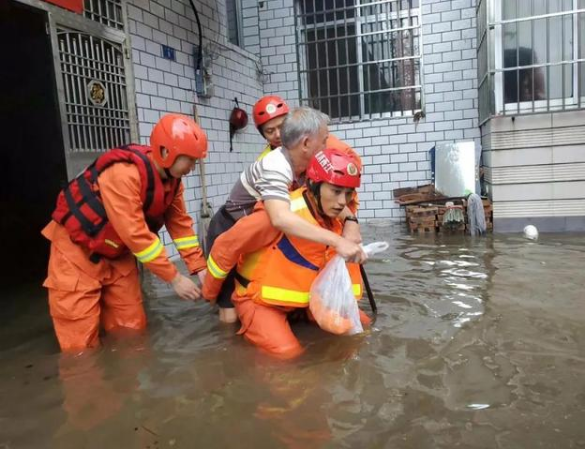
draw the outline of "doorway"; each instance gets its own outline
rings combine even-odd
[[[50,37],[48,31],[46,12],[32,8],[12,0],[1,2],[0,11],[0,53],[2,60],[0,67],[0,125],[2,140],[2,175],[0,179],[0,205],[2,209],[0,229],[3,243],[3,260],[0,281],[5,289],[14,290],[26,285],[41,285],[44,278],[48,259],[49,243],[40,234],[43,227],[49,222],[58,192],[67,181],[67,172]]]

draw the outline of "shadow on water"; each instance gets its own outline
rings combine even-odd
[[[0,331],[0,448],[17,448],[247,448],[585,448],[585,316],[583,305],[585,282],[585,235],[544,235],[537,244],[510,235],[474,239],[457,236],[411,236],[385,226],[370,226],[365,232],[365,241],[388,240],[392,247],[366,266],[381,311],[372,329],[360,336],[342,338],[324,333],[310,324],[300,323],[293,328],[308,350],[301,358],[291,362],[276,361],[255,350],[235,334],[236,327],[219,325],[214,311],[206,304],[186,304],[173,297],[147,299],[149,330],[142,335],[107,335],[100,349],[75,356],[60,356],[53,336],[43,292],[34,286],[10,293]]]

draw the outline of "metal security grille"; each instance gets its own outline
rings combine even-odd
[[[122,45],[113,43],[84,33],[58,27],[57,32],[61,69],[63,78],[64,100],[71,152],[100,152],[130,142],[130,122]]]
[[[124,29],[123,22],[121,0],[85,0],[84,5],[84,13],[85,17],[113,28],[120,29]]]
[[[479,40],[480,116],[483,121],[491,114],[504,115],[582,109],[585,105],[585,0],[481,0],[478,6]]]
[[[351,121],[409,114],[421,109],[421,33],[419,0],[297,0],[297,45],[299,60],[299,91],[301,102],[327,113],[337,121]]]

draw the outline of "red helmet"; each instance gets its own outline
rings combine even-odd
[[[183,155],[193,158],[200,159],[205,158],[207,154],[207,137],[203,130],[193,120],[186,116],[178,114],[167,114],[162,117],[153,129],[150,138],[150,145],[153,151],[153,156],[156,163],[163,168],[170,168],[173,164],[178,156]],[[163,148],[168,149],[168,154],[164,158],[162,152]]]
[[[272,119],[278,117],[288,114],[289,110],[289,107],[281,97],[273,95],[265,96],[256,102],[253,109],[253,116],[255,124],[259,131],[261,132],[261,126]]]
[[[316,183],[324,182],[341,187],[356,188],[360,186],[361,174],[356,162],[355,158],[337,149],[327,148],[316,153],[314,157],[312,158],[306,171],[306,177]]]
[[[334,149],[339,150],[355,159],[355,162],[360,172],[362,171],[362,164],[361,159],[355,150],[345,142],[338,138],[333,134],[329,133],[326,143],[325,147]]]
[[[232,110],[230,115],[229,122],[230,128],[235,131],[240,130],[246,127],[248,123],[248,116],[246,112],[242,109],[237,107]]]

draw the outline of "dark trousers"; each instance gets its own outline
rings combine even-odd
[[[225,209],[223,205],[214,215],[211,220],[209,225],[206,242],[207,242],[206,248],[210,252],[217,237],[228,230],[237,222]],[[231,297],[235,288],[235,278],[234,278],[236,269],[235,268],[230,271],[223,284],[217,298],[217,304],[223,308],[232,308],[234,307],[231,301]],[[206,253],[206,257],[210,256]]]

